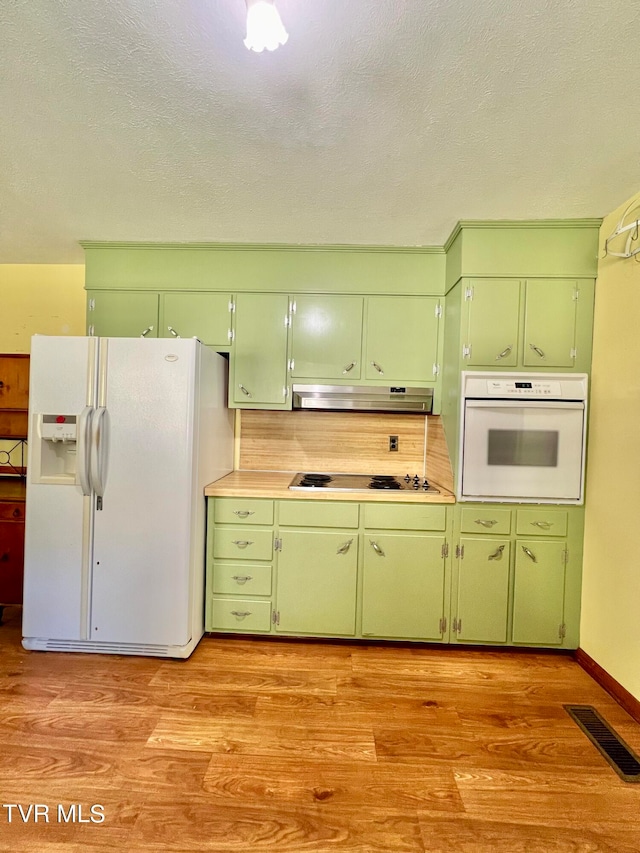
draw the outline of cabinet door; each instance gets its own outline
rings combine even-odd
[[[0,356],[0,409],[28,410],[29,401],[29,384],[30,360],[28,355],[20,354],[9,354]]]
[[[507,639],[507,628],[510,552],[510,543],[509,539],[461,538],[460,543],[457,585],[457,629],[455,635],[458,641],[470,641],[504,643]]]
[[[440,302],[437,297],[368,297],[366,311],[366,341],[364,349],[365,371],[364,375],[367,380],[381,380],[384,384],[400,384],[434,382],[434,365],[437,361],[439,319],[437,312]]]
[[[358,538],[356,532],[347,530],[329,532],[313,531],[281,531],[281,550],[278,555],[276,596],[278,616],[277,631],[302,634],[355,635]]]
[[[22,604],[24,550],[24,522],[0,521],[0,604]],[[24,505],[18,506],[23,511]]]
[[[515,574],[513,616],[513,642],[550,646],[562,644],[562,636],[566,559],[566,543],[562,541],[550,541],[537,539],[527,540],[518,539],[516,543]]]
[[[97,292],[89,293],[87,317],[88,333],[95,336],[132,337],[158,337],[159,297],[157,293],[148,293],[124,291],[113,291]]]
[[[287,381],[287,350],[289,306],[288,296],[280,294],[265,294],[243,293],[236,296],[235,337],[232,351],[233,381],[230,385],[230,406],[253,408],[290,408]]]
[[[206,345],[225,349],[229,349],[231,333],[231,309],[232,295],[228,293],[210,293],[165,293],[162,298],[162,321],[159,337],[181,337],[185,338],[196,337]]]
[[[483,280],[470,282],[465,288],[465,301],[467,312],[466,334],[464,354],[465,361],[469,366],[508,367],[516,365],[518,356],[518,330],[520,307],[520,282],[516,280]]]
[[[297,379],[359,379],[361,374],[360,358],[362,343],[363,298],[359,297],[328,295],[301,295],[295,297],[295,309],[292,319],[292,344],[291,355],[293,363],[291,375]]]
[[[442,636],[441,621],[443,617],[445,565],[443,553],[444,537],[425,534],[410,535],[386,534],[369,531],[364,537],[362,634],[366,636],[440,640]]]
[[[523,365],[530,367],[573,367],[575,362],[576,304],[577,285],[575,281],[563,280],[536,280],[526,282],[524,346]]]

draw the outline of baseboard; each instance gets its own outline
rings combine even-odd
[[[582,649],[578,648],[575,653],[575,659],[578,664],[630,714],[636,721],[640,723],[640,702],[620,684]]]

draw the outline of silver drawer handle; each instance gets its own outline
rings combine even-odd
[[[175,337],[180,337],[179,333],[178,333],[173,327],[169,326],[167,328],[171,335]]]
[[[535,563],[537,563],[537,559],[535,555],[533,554],[531,550],[524,546],[521,546],[524,553]]]
[[[249,397],[251,397],[252,396],[250,392],[241,384],[240,383],[238,387],[239,387],[243,394]]]
[[[252,542],[254,541],[248,540],[232,540],[232,544],[236,545],[240,548],[245,548],[250,545],[255,543]]]
[[[142,337],[146,337],[152,330],[153,332],[154,327],[152,324],[142,331],[141,336]]]
[[[230,613],[235,616],[239,619],[243,619],[246,617],[251,615],[251,611],[240,611],[234,610]]]
[[[251,515],[255,514],[255,511],[240,510],[237,510],[233,511],[233,515],[234,514],[241,518],[246,518]]]
[[[384,372],[381,366],[374,361],[369,362],[379,374],[383,375],[385,373]]]
[[[533,344],[530,344],[530,349],[534,351],[541,359],[545,359],[546,357],[544,351],[540,349],[540,348]]]
[[[385,555],[384,551],[383,550],[377,543],[372,540],[369,540],[371,546],[376,553],[380,556],[384,557]]]
[[[500,360],[506,357],[512,352],[513,346],[514,345],[508,345],[505,349],[496,356],[495,361]]]
[[[355,367],[356,363],[357,362],[353,361],[351,363],[346,366],[345,367],[342,372],[343,374],[347,374],[349,372]]]
[[[484,527],[490,528],[499,523],[497,520],[491,520],[477,519],[476,518],[475,523]]]
[[[244,575],[246,576],[241,576],[235,575],[237,576],[232,576],[232,579],[236,581],[239,585],[243,585],[248,581],[253,580],[252,576]]]
[[[505,546],[501,544],[496,550],[493,554],[489,555],[488,560],[502,560],[503,553]]]
[[[353,539],[350,539],[337,549],[337,554],[344,554],[348,552],[353,541]]]
[[[546,530],[550,529],[553,525],[554,524],[546,521],[534,521],[530,523],[532,526],[536,526],[542,529]]]

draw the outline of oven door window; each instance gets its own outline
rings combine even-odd
[[[465,405],[461,489],[461,497],[468,499],[516,499],[542,501],[564,500],[579,501],[582,495],[584,408],[582,403],[550,403],[468,400]]]

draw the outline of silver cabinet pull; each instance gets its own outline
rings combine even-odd
[[[495,561],[501,560],[504,552],[505,545],[500,545],[493,554],[489,555],[488,560],[497,560]]]
[[[337,554],[345,554],[348,552],[353,541],[353,539],[350,539],[337,549]]]
[[[245,548],[250,545],[255,543],[252,542],[254,541],[248,540],[232,540],[232,544],[234,544],[238,547],[241,548]]]
[[[524,553],[535,563],[537,563],[537,559],[536,557],[531,550],[524,546],[521,546]]]
[[[493,527],[494,525],[499,524],[497,520],[476,519],[474,523],[475,523],[484,527],[489,528]]]
[[[375,541],[371,540],[369,540],[371,546],[376,553],[380,556],[384,557],[385,555],[384,551],[383,550]]]
[[[248,397],[252,396],[250,392],[246,389],[244,385],[240,384],[239,383],[239,388],[242,392],[242,393]]]
[[[251,515],[255,514],[255,511],[241,510],[237,510],[233,511],[233,515],[234,514],[241,518],[246,518]]]
[[[234,575],[236,576],[232,576],[232,579],[236,581],[239,585],[243,585],[248,581],[253,580],[252,576],[244,575],[238,576],[240,575]]]
[[[547,521],[534,521],[530,523],[532,524],[530,525],[535,526],[545,530],[549,530],[553,525],[553,524]]]
[[[345,367],[342,372],[343,374],[347,374],[348,373],[355,367],[357,362],[356,361],[352,361],[352,362],[345,366]]]
[[[173,337],[180,337],[179,333],[172,327],[171,326],[167,326],[167,328],[170,333]]]
[[[246,617],[251,615],[251,611],[240,611],[234,610],[230,613],[235,616],[239,619],[243,619]]]
[[[534,351],[541,359],[545,359],[546,357],[544,351],[535,345],[534,344],[530,344],[530,349]]]
[[[513,346],[514,345],[508,345],[505,349],[496,356],[495,360],[497,361],[502,359],[506,357],[512,352]]]
[[[385,373],[384,372],[382,368],[379,364],[374,361],[369,362],[379,374],[383,375]]]
[[[149,326],[141,332],[141,337],[146,337],[152,330],[153,332],[154,327],[152,324],[151,326]]]

